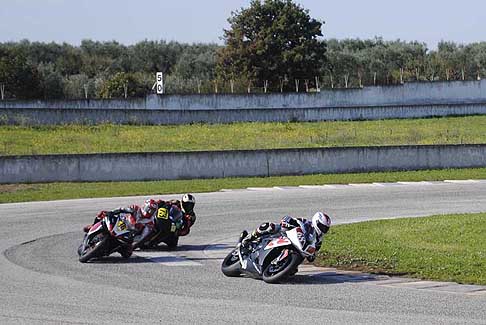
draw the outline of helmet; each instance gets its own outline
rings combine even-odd
[[[141,210],[141,213],[144,218],[149,218],[153,216],[156,211],[158,207],[158,206],[155,200],[151,199],[145,201],[143,206]]]
[[[193,212],[193,209],[195,205],[195,198],[193,195],[189,194],[184,194],[181,201],[181,206],[182,210],[184,213],[189,214]]]
[[[313,215],[312,220],[312,224],[318,236],[327,233],[331,225],[331,221],[330,217],[326,214],[322,212],[318,212]]]

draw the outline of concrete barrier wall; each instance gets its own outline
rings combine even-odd
[[[76,182],[89,181],[133,181],[236,177],[259,176],[296,175],[322,173],[332,173],[388,171],[474,167],[486,167],[486,145],[446,145],[444,146],[411,146],[287,149],[244,151],[216,151],[116,154],[64,155],[24,156],[8,156],[0,157],[0,183],[26,183],[72,181]]]
[[[126,124],[144,124],[167,125],[198,123],[266,122],[303,122],[337,120],[371,120],[395,118],[416,118],[440,116],[460,116],[480,114],[486,114],[486,102],[482,104],[445,104],[431,105],[340,108],[307,108],[285,109],[252,109],[230,110],[157,110],[103,109],[35,109],[31,108],[23,109],[0,109],[0,124],[17,125],[48,125],[71,124],[99,124],[103,123]]]
[[[19,101],[0,101],[0,108],[34,108],[38,109],[51,108],[74,109],[172,109],[176,110],[207,109],[253,109],[286,108],[335,107],[398,105],[471,103],[486,102],[486,80],[476,81],[427,82],[419,83],[408,83],[403,85],[367,87],[360,89],[343,89],[323,90],[319,93],[228,94],[198,95],[165,95],[161,96],[153,95],[138,99],[88,100]]]

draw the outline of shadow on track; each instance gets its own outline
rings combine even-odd
[[[183,255],[186,251],[187,253],[194,252],[202,252],[206,250],[216,251],[227,250],[232,247],[231,245],[221,244],[208,245],[204,244],[205,245],[181,245],[175,248],[170,248],[164,245],[162,245],[150,248],[146,248],[139,250],[135,250],[130,258],[123,258],[116,253],[112,255],[93,259],[88,263],[97,264],[128,264],[151,263],[174,263],[179,262],[182,260],[201,261],[206,260],[222,260],[218,257],[203,257],[187,256]],[[151,256],[142,256],[147,253],[152,254]],[[162,254],[157,257],[157,253]]]
[[[354,283],[369,282],[378,281],[382,281],[390,278],[388,276],[378,275],[362,273],[342,273],[338,271],[325,271],[327,272],[314,273],[310,274],[305,272],[300,272],[295,275],[288,280],[288,284],[308,285],[323,284],[331,284]]]

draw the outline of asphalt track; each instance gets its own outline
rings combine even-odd
[[[0,249],[3,253],[0,257],[0,324],[125,323],[266,323],[370,323],[374,324],[411,323],[446,324],[453,323],[486,324],[486,291],[482,287],[452,290],[428,283],[355,275],[344,275],[305,267],[287,284],[273,285],[247,278],[226,278],[220,271],[221,258],[231,247],[242,229],[251,228],[266,220],[276,221],[284,214],[307,216],[320,209],[328,211],[333,217],[335,224],[390,217],[421,216],[433,214],[486,211],[486,181],[446,183],[384,184],[259,189],[197,194],[198,220],[190,235],[180,240],[181,247],[175,252],[160,250],[140,253],[125,261],[117,255],[96,263],[82,264],[77,261],[76,249],[82,238],[81,226],[90,222],[97,211],[143,201],[143,197],[58,201],[0,205]]]

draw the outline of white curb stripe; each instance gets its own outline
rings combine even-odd
[[[445,183],[451,183],[464,184],[479,183],[479,181],[475,180],[444,180]]]

